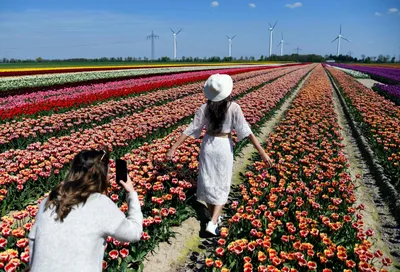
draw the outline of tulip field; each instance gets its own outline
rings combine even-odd
[[[336,111],[333,105],[333,87],[328,75],[332,77],[357,123],[361,125],[370,146],[394,189],[400,193],[400,107],[387,98],[357,82],[351,72],[317,64],[296,64],[279,66],[228,66],[170,67],[107,71],[74,71],[31,74],[23,72],[4,73],[0,79],[0,271],[27,271],[29,260],[28,233],[32,226],[41,200],[63,179],[74,156],[82,149],[99,149],[107,147],[111,152],[109,196],[124,213],[128,210],[123,191],[115,180],[115,158],[127,159],[129,174],[138,193],[144,217],[142,241],[134,244],[124,243],[108,237],[103,263],[103,271],[143,271],[143,259],[161,242],[166,241],[173,235],[171,228],[196,215],[188,203],[194,199],[201,139],[188,138],[180,147],[171,161],[166,160],[165,155],[173,143],[190,122],[197,108],[206,101],[202,91],[204,80],[214,73],[230,74],[235,82],[232,97],[240,106],[254,133],[258,134],[263,125],[299,87],[299,89],[283,118],[262,144],[275,163],[272,168],[266,168],[256,155],[248,164],[247,169],[227,205],[220,236],[207,252],[203,271],[347,271],[394,271],[393,260],[378,248],[374,248],[374,231],[363,222],[364,205],[357,205],[355,181],[361,177],[352,177],[349,172]],[[233,132],[235,157],[248,142],[238,142]]]
[[[221,237],[218,241],[218,246],[210,257],[206,259],[206,265],[212,271],[216,268],[235,271],[388,271],[391,260],[383,256],[380,250],[372,251],[369,239],[375,232],[371,229],[365,230],[361,215],[364,205],[354,206],[356,199],[354,194],[355,188],[352,178],[346,171],[347,160],[343,153],[337,118],[333,105],[332,90],[329,79],[320,65],[312,73],[291,106],[285,117],[266,141],[266,150],[278,164],[272,169],[266,170],[256,158],[245,174],[245,180],[240,186],[240,198],[230,203],[229,227],[223,228]],[[399,130],[397,130],[397,153],[399,149]],[[336,77],[346,77],[343,72]],[[397,108],[392,108],[393,114]]]

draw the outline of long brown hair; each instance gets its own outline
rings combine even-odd
[[[208,100],[205,112],[206,117],[209,121],[208,130],[212,133],[216,134],[220,133],[222,129],[222,125],[225,119],[226,115],[226,114],[231,103],[231,96],[229,96],[221,101],[215,102]]]
[[[57,187],[52,190],[45,205],[45,210],[55,207],[55,211],[57,215],[56,220],[63,222],[75,205],[86,202],[89,196],[94,193],[102,193],[106,191],[108,184],[107,178],[109,159],[109,152],[105,150],[83,150],[76,155],[73,160],[68,174],[64,181],[60,183]]]

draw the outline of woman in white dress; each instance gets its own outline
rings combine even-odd
[[[199,138],[203,128],[206,127],[206,133],[202,142],[199,161],[199,169],[197,193],[197,199],[206,202],[211,215],[211,220],[207,223],[206,231],[214,235],[218,235],[218,225],[223,206],[227,202],[231,184],[233,169],[233,144],[231,136],[232,129],[235,130],[239,141],[247,137],[257,149],[262,159],[268,166],[272,166],[271,160],[265,152],[253,134],[246,120],[240,107],[237,103],[232,101],[230,96],[233,88],[233,83],[232,78],[228,75],[220,74],[216,74],[209,77],[204,86],[204,93],[208,101],[198,109],[192,122],[167,153],[167,158],[172,159],[176,149],[185,141],[188,136],[192,136]]]

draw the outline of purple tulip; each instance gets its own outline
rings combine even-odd
[[[379,67],[368,66],[350,65],[344,64],[330,63],[330,65],[358,71],[366,73],[376,78],[377,77],[378,81],[386,81],[387,83],[394,84],[400,84],[400,70],[399,68]]]
[[[392,95],[392,96],[400,99],[400,85],[389,85],[379,84],[375,84],[374,87],[379,89],[379,90],[388,94]]]

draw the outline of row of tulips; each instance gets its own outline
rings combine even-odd
[[[389,84],[400,84],[400,69],[389,67],[384,67],[362,66],[358,65],[336,64],[332,64],[330,65],[349,69],[358,71],[369,74],[372,78],[378,81]]]
[[[308,271],[321,271],[325,272],[340,271],[377,271],[380,267],[391,264],[391,259],[383,258],[381,250],[371,251],[372,243],[366,238],[373,235],[373,230],[364,231],[361,210],[362,206],[355,208],[354,184],[351,177],[346,171],[347,160],[343,152],[338,122],[333,103],[332,87],[322,67],[318,66],[311,74],[283,119],[266,141],[266,151],[276,162],[272,168],[266,169],[264,164],[255,157],[253,163],[248,166],[243,183],[238,186],[238,197],[229,203],[228,216],[228,226],[221,228],[221,236],[210,256],[205,261],[205,265],[209,271],[281,271],[285,272]]]
[[[134,244],[122,243],[111,238],[107,239],[108,243],[104,257],[103,268],[108,271],[135,271],[141,268],[141,262],[146,254],[156,246],[158,242],[166,239],[170,236],[169,227],[178,224],[191,213],[188,210],[187,202],[196,184],[198,160],[201,140],[190,138],[177,150],[172,163],[164,161],[165,155],[169,148],[186,126],[184,125],[171,132],[168,136],[143,145],[126,153],[122,158],[128,161],[129,174],[139,195],[144,216],[144,231],[141,242]],[[23,271],[29,261],[29,248],[25,242],[28,232],[33,225],[38,205],[27,205],[23,210],[17,211],[2,217],[2,224],[0,228],[0,246],[3,250],[0,254],[0,267],[9,271]],[[305,70],[296,80],[293,76],[296,72],[291,74],[286,78],[293,84],[282,84],[283,77],[270,84],[270,88],[264,88],[254,91],[259,93],[256,97],[252,92],[238,100],[248,121],[252,127],[257,127],[263,119],[251,118],[253,114],[252,106],[260,100],[268,106],[259,109],[258,115],[267,114],[283,100],[275,99],[275,95],[283,98],[283,94],[287,94],[310,69]],[[110,185],[108,193],[124,213],[127,209],[127,205],[124,201],[122,190],[115,181],[115,168],[112,160],[110,167]],[[108,144],[105,142],[100,142],[90,146],[96,148]],[[37,201],[39,204],[46,194]]]
[[[381,96],[372,90],[366,87],[342,72],[328,67],[328,70],[338,85],[345,99],[351,110],[356,121],[360,123],[363,132],[369,141],[371,146],[384,169],[387,175],[399,193],[400,191],[400,108],[390,101]]]
[[[400,69],[400,65],[396,63],[372,63],[368,64],[360,63],[355,63],[352,65],[364,67],[378,67],[391,68]]]
[[[44,141],[52,136],[59,136],[67,134],[71,129],[86,128],[108,122],[115,118],[125,116],[141,110],[147,107],[165,103],[171,101],[190,95],[201,92],[203,83],[191,83],[193,84],[184,85],[142,94],[142,95],[126,98],[119,100],[112,100],[107,102],[80,108],[63,113],[56,113],[35,118],[25,118],[21,121],[17,121],[0,124],[0,152],[10,148],[23,148],[28,144],[37,141]],[[250,72],[232,76],[233,80],[240,84],[251,88],[267,82],[294,70],[300,68],[296,67],[292,67],[281,69]]]
[[[345,68],[333,66],[334,67],[337,69],[338,69],[355,78],[369,78],[371,77],[367,74],[357,71]]]
[[[400,85],[389,85],[381,84],[377,83],[379,84],[374,84],[373,89],[374,90],[388,99],[389,99],[398,105],[400,105]]]
[[[3,98],[0,98],[0,120],[7,119],[24,115],[30,115],[45,111],[57,111],[83,105],[87,105],[96,102],[108,100],[112,98],[117,98],[145,92],[152,90],[171,87],[185,84],[207,79],[212,73],[217,73],[233,75],[253,71],[267,69],[274,69],[271,67],[254,67],[252,68],[222,69],[178,74],[163,76],[157,76],[146,78],[118,81],[119,82],[111,82],[100,84],[87,85],[57,90],[42,91],[23,95],[16,95]]]
[[[258,66],[261,64],[245,64],[223,63],[217,63],[213,64],[209,63],[203,64],[179,64],[159,64],[145,65],[119,65],[115,66],[109,65],[99,66],[101,65],[91,66],[79,66],[57,67],[40,67],[18,68],[0,68],[0,77],[4,77],[34,75],[38,75],[58,73],[76,73],[80,72],[101,71],[119,70],[130,69],[142,69],[157,68],[198,67],[203,67],[207,66],[211,67],[222,66],[227,66],[231,67],[240,66]],[[267,65],[280,65],[276,64],[270,63]]]
[[[56,74],[36,75],[8,77],[0,77],[0,90],[8,92],[12,90],[51,86],[68,84],[69,83],[93,81],[93,80],[106,79],[108,80],[116,78],[120,79],[122,78],[137,77],[150,75],[165,74],[178,73],[196,71],[233,68],[246,67],[238,66],[201,66],[199,67],[171,67],[153,68],[133,69],[129,69],[105,71],[93,71],[85,72],[65,73],[61,72]]]
[[[19,208],[44,191],[60,180],[60,172],[78,151],[104,142],[110,149],[116,148],[121,149],[129,145],[137,146],[145,139],[149,137],[157,137],[168,132],[168,130],[186,121],[201,104],[205,102],[203,93],[198,93],[163,105],[147,108],[142,112],[116,119],[109,123],[86,130],[71,131],[70,135],[49,138],[47,142],[30,144],[26,149],[9,150],[0,154],[0,186],[6,190],[0,197],[1,201],[2,214],[12,209]],[[233,97],[243,95],[252,90],[249,86],[245,86],[239,82],[234,88]],[[278,79],[284,81],[288,77],[292,78],[293,74],[300,78],[311,69],[310,65]],[[267,84],[263,88],[269,89]]]

